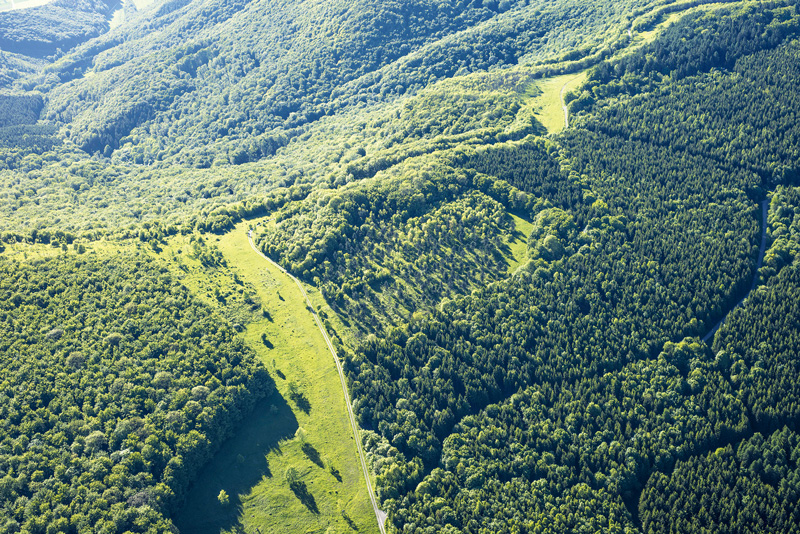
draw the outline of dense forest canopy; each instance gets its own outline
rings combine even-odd
[[[183,284],[177,249],[189,240],[199,265],[243,289],[234,266],[216,271],[222,255],[199,235],[223,240],[251,223],[255,246],[311,288],[342,365],[388,532],[786,532],[800,529],[798,295],[800,288],[800,130],[797,125],[800,14],[796,0],[725,3],[534,1],[169,0],[143,7],[110,30],[111,3],[57,1],[39,8],[0,13],[0,321],[0,532],[166,532],[198,473],[259,400],[273,393],[279,368],[259,362],[245,329],[256,320],[273,320],[258,304],[238,315],[220,291],[206,299]],[[571,127],[548,135],[541,116],[561,112],[562,96]],[[286,470],[286,482],[313,513],[302,472]],[[583,80],[574,90],[552,85],[564,73]],[[304,442],[306,455],[320,467],[327,461]],[[259,351],[274,348],[262,332]],[[65,8],[77,15],[57,24]],[[297,384],[289,394],[300,410]]]
[[[0,445],[0,490],[4,532],[169,531],[169,517],[194,476],[253,405],[273,390],[271,380],[233,331],[170,276],[166,268],[140,252],[104,258],[75,254],[24,264],[6,258],[0,263],[3,334],[0,338],[3,360],[0,366],[2,425]]]

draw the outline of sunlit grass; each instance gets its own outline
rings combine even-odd
[[[254,349],[275,380],[278,393],[261,404],[253,416],[201,474],[176,522],[183,532],[233,532],[239,527],[248,532],[316,533],[353,531],[348,520],[361,532],[377,532],[377,527],[359,465],[354,441],[346,414],[343,395],[333,360],[297,288],[292,281],[250,249],[246,234],[247,223],[240,223],[234,231],[218,238],[206,236],[207,242],[218,247],[227,263],[226,267],[209,270],[185,255],[189,237],[181,236],[161,253],[184,265],[184,283],[209,301],[213,301],[210,291],[214,284],[240,285],[255,292],[265,313],[258,312],[256,319],[243,327],[242,335],[247,344]],[[294,469],[306,485],[314,501],[304,503],[292,492],[286,479],[286,471]],[[310,408],[306,414],[290,397],[290,382],[306,399]],[[223,507],[216,498],[222,488],[230,495],[230,504]],[[182,248],[179,261],[175,259],[178,247]]]
[[[586,71],[580,71],[582,72],[552,77],[541,80],[538,84],[542,92],[534,101],[537,112],[536,116],[549,133],[556,133],[562,131],[565,126],[564,114],[562,106],[561,91],[566,86],[565,93],[579,86],[586,78]]]
[[[509,265],[508,272],[512,273],[527,261],[527,255],[528,237],[533,229],[533,226],[531,222],[511,213],[515,226],[515,230],[509,239],[506,243],[511,251],[511,255],[507,258]]]

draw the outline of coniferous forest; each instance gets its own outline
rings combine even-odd
[[[539,0],[170,0],[114,2],[57,0],[35,7],[0,12],[0,533],[47,534],[201,532],[561,533],[800,532],[800,106],[800,6],[796,0],[722,2]]]

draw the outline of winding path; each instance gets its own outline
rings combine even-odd
[[[768,205],[768,200],[764,200],[760,203],[761,207],[761,238],[759,254],[751,286],[746,295],[731,308],[721,319],[702,339],[704,342],[713,341],[713,336],[722,325],[730,312],[734,309],[740,306],[749,295],[756,287],[758,280],[758,271],[762,265],[765,252],[766,240],[767,219]]]
[[[326,330],[301,282],[294,276],[264,254],[256,247],[252,238],[252,230],[248,230],[248,240],[251,247],[256,253],[291,279],[298,287],[333,357],[340,379],[348,414],[368,492],[381,534],[386,534],[385,525],[387,514],[379,508],[371,482],[361,442],[360,435],[353,411],[341,362]]]

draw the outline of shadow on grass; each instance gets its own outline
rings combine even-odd
[[[295,404],[298,408],[308,415],[311,411],[311,407],[310,403],[305,395],[293,381],[288,384],[288,396]]]
[[[174,523],[182,534],[217,534],[221,531],[233,529],[239,525],[242,507],[239,495],[248,493],[263,477],[273,477],[265,456],[272,451],[280,451],[279,441],[293,437],[298,427],[298,423],[290,407],[282,396],[276,391],[268,398],[258,403],[253,411],[244,421],[233,437],[224,443],[217,454],[201,471],[187,494],[186,502],[173,517]],[[229,494],[229,504],[222,506],[217,498],[221,489]]]
[[[321,458],[319,453],[315,447],[309,443],[305,442],[301,447],[303,452],[312,462],[320,467],[324,467],[324,463]]]
[[[295,393],[291,395],[291,399],[297,406],[297,407],[307,415],[311,412],[311,406],[306,396],[302,393]]]
[[[290,482],[290,488],[295,495],[301,502],[305,506],[307,507],[309,511],[316,515],[320,513],[314,497],[308,490],[307,485],[302,481],[297,480]]]

